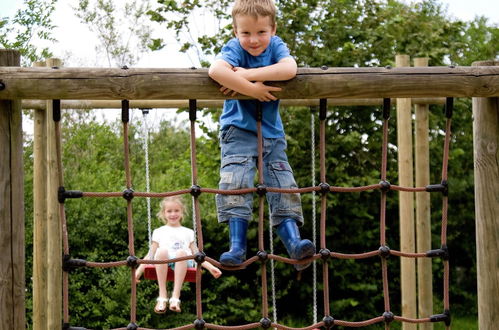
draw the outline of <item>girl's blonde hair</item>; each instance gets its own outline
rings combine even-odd
[[[236,15],[246,15],[254,17],[256,19],[259,17],[270,17],[272,27],[274,27],[276,22],[276,8],[273,0],[236,0],[234,6],[232,10],[233,26],[237,27],[236,20]]]
[[[156,215],[156,216],[166,224],[167,220],[164,213],[167,203],[176,203],[180,206],[182,213],[182,215],[181,222],[183,219],[186,211],[184,203],[182,197],[178,196],[172,196],[170,197],[166,197],[161,200],[160,205],[160,209]]]

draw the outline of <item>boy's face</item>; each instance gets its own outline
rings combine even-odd
[[[268,46],[272,37],[276,32],[276,25],[272,26],[270,17],[263,17],[259,16],[255,19],[253,16],[245,15],[237,15],[235,18],[234,32],[244,50],[245,50],[253,56],[257,56],[264,52]]]

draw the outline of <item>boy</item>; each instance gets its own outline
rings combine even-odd
[[[209,75],[222,86],[220,90],[226,95],[234,96],[238,93],[252,97],[262,102],[263,114],[262,118],[264,181],[268,187],[297,188],[286,154],[286,143],[283,127],[278,108],[278,100],[271,92],[280,91],[281,88],[264,85],[264,81],[290,80],[296,75],[297,65],[283,41],[276,34],[276,9],[272,0],[236,0],[232,12],[233,26],[235,37],[224,46],[209,70]],[[226,100],[220,122],[221,167],[219,189],[230,190],[252,187],[256,171],[257,151],[256,100]],[[270,205],[272,225],[283,242],[291,258],[300,259],[312,256],[315,252],[315,247],[309,239],[301,240],[298,228],[303,222],[300,194],[291,194],[267,193],[266,197]],[[230,250],[221,254],[220,261],[223,265],[236,266],[242,263],[246,256],[246,236],[248,224],[252,216],[252,194],[238,195],[227,195],[217,194],[216,199],[219,222],[229,222]],[[306,269],[310,263],[295,265],[296,270]]]

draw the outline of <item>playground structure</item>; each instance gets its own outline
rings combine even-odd
[[[442,97],[473,97],[475,165],[475,191],[477,234],[477,250],[480,329],[491,329],[497,320],[498,275],[496,263],[498,259],[497,233],[499,217],[497,202],[499,180],[497,165],[499,70],[495,62],[479,62],[475,68],[365,68],[301,69],[297,78],[292,81],[278,84],[287,87],[280,97],[284,99],[333,98]],[[0,93],[0,98],[14,101],[1,101],[1,123],[8,123],[9,127],[1,130],[9,133],[6,140],[2,132],[1,150],[10,150],[8,164],[2,164],[2,178],[12,178],[5,185],[8,197],[3,199],[1,224],[2,241],[11,244],[11,253],[7,268],[13,275],[2,277],[11,280],[10,296],[6,296],[9,309],[4,312],[3,307],[0,316],[3,324],[15,324],[14,328],[24,328],[23,288],[24,272],[22,217],[22,132],[20,126],[20,99],[149,99],[221,99],[216,86],[207,76],[205,70],[175,69],[73,69],[51,68],[0,68],[0,79],[5,88]],[[59,298],[62,264],[61,239],[57,240],[58,208],[56,190],[58,179],[56,169],[57,142],[48,132],[52,130],[51,109],[35,111],[35,125],[45,129],[46,145],[35,150],[35,160],[37,150],[47,155],[47,175],[35,175],[38,189],[54,188],[45,205],[34,209],[40,212],[39,217],[54,225],[53,238],[47,242],[54,245],[47,250],[48,269],[47,290],[52,293],[47,295],[47,306],[51,306],[47,318],[60,327],[60,304]],[[16,65],[14,55],[5,56],[6,50],[0,60],[0,65]],[[4,225],[11,226],[9,230],[3,230]],[[410,101],[409,110],[400,110],[410,114]]]

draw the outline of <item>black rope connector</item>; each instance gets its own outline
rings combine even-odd
[[[385,180],[386,181],[381,181],[379,182],[380,188],[382,192],[387,192],[391,189],[391,185],[390,182]]]
[[[128,188],[123,191],[123,198],[127,200],[127,201],[131,201],[134,197],[134,190],[130,188]]]
[[[195,99],[189,99],[189,120],[192,121],[196,121],[197,102],[197,100]]]
[[[135,256],[128,256],[126,260],[127,262],[127,266],[133,268],[137,268],[138,266],[138,258]]]
[[[123,65],[121,68],[121,69],[126,70],[130,69],[129,68],[127,65]]]
[[[126,329],[129,330],[136,330],[138,329],[138,325],[132,322],[128,324]]]
[[[321,68],[323,70],[327,70],[330,68],[326,65],[322,65]]]
[[[202,319],[196,319],[194,322],[194,327],[197,329],[203,329],[205,328],[205,324],[206,322]]]
[[[53,121],[55,122],[59,122],[61,119],[61,103],[60,99],[55,99],[53,100],[52,101],[53,116]]]
[[[321,255],[321,259],[326,260],[327,260],[331,257],[330,250],[325,248],[321,248],[323,249],[320,249],[319,254]]]
[[[392,322],[393,320],[394,322],[394,315],[393,313],[389,311],[385,311],[383,314],[384,320],[384,322],[388,324]]]
[[[436,257],[440,257],[444,260],[449,260],[449,251],[447,245],[442,245],[440,249],[436,249],[432,250],[426,252],[426,256],[429,257],[433,258]]]
[[[265,262],[268,260],[268,253],[266,252],[267,251],[261,250],[257,252],[257,255],[260,261]]]
[[[267,188],[266,185],[262,184],[257,184],[256,187],[257,190],[256,191],[258,195],[263,197],[264,196],[265,196],[267,192]]]
[[[5,90],[6,86],[4,82],[0,80],[0,90]]]
[[[128,123],[129,121],[129,101],[127,100],[122,100],[122,122],[124,123]]]
[[[433,322],[444,322],[446,326],[449,326],[451,323],[451,315],[449,310],[444,310],[444,313],[430,316],[430,321]]]
[[[192,185],[190,189],[190,194],[194,197],[198,197],[201,193],[201,187],[198,185]]]
[[[391,254],[390,249],[388,246],[384,245],[385,246],[380,246],[380,248],[378,250],[380,257],[384,258],[388,258],[390,255]]]
[[[261,122],[263,118],[263,109],[262,102],[256,100],[256,118],[257,122]]]
[[[322,194],[324,195],[325,194],[330,192],[330,185],[326,183],[320,183],[319,185],[321,193]]]
[[[265,329],[267,329],[271,327],[272,323],[270,319],[265,317],[260,320],[261,327]]]
[[[446,196],[448,195],[448,182],[445,180],[444,180],[439,184],[435,184],[426,186],[426,191],[429,192],[442,192],[443,195]]]
[[[451,118],[453,113],[454,103],[454,98],[450,97],[447,97],[446,99],[446,103],[444,109],[444,113],[446,117],[447,118]]]
[[[62,186],[61,185],[58,189],[58,199],[59,203],[64,203],[65,201],[65,199],[70,198],[72,199],[77,198],[81,198],[83,197],[83,193],[82,191],[70,190],[64,190],[66,189]]]
[[[327,117],[327,99],[323,98],[319,100],[319,118],[321,121],[326,119]]]
[[[391,65],[387,65],[386,64],[385,69],[389,69],[387,70],[392,69],[392,66]]]
[[[81,267],[85,267],[86,265],[86,260],[80,259],[72,259],[70,255],[63,255],[62,267],[65,272],[70,272],[75,269]]]
[[[198,251],[194,256],[194,260],[199,264],[203,263],[205,261],[206,255],[204,252]]]
[[[64,330],[87,330],[86,328],[82,327],[73,327],[69,325],[71,324],[67,323],[63,323],[62,328]]]
[[[334,326],[334,318],[331,316],[328,315],[324,317],[322,321],[324,322],[324,326],[327,328],[330,328]]]
[[[383,119],[387,120],[390,118],[391,100],[390,98],[384,98],[383,101]]]

